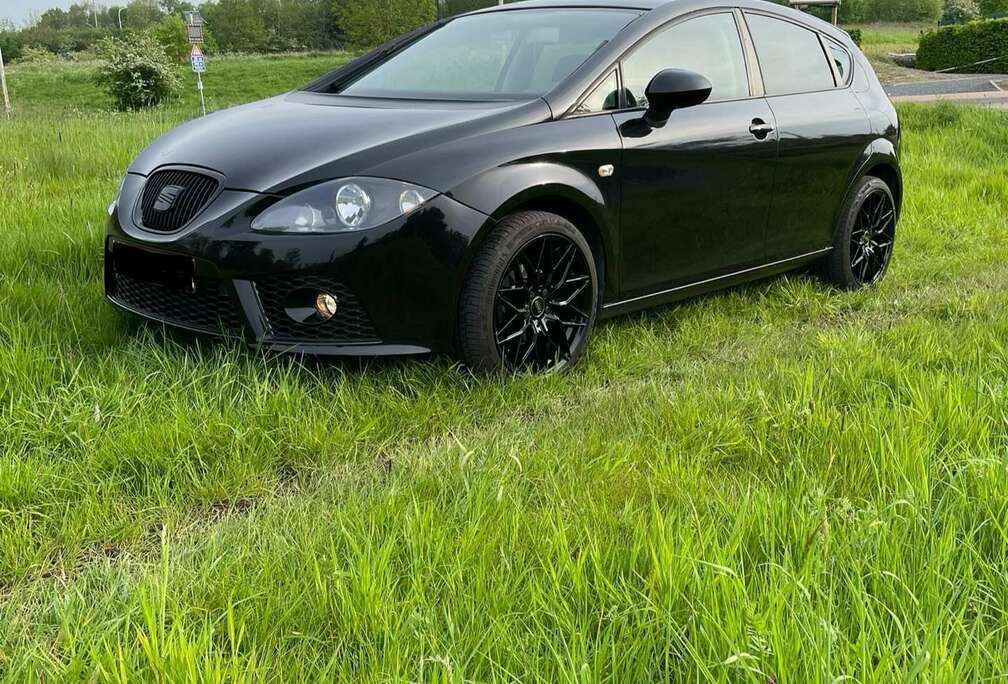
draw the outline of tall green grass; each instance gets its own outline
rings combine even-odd
[[[329,362],[271,356],[170,333],[113,310],[101,297],[102,214],[127,163],[143,144],[185,116],[176,109],[129,115],[37,110],[0,123],[5,154],[0,160],[0,628],[0,678],[13,681],[266,681],[819,682],[992,682],[1008,673],[1008,238],[1008,117],[1002,112],[946,107],[903,107],[906,198],[893,268],[881,287],[842,295],[799,273],[601,325],[580,367],[564,376],[475,378],[445,359],[372,362]]]

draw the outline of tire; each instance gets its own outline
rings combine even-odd
[[[842,290],[855,290],[878,283],[886,274],[892,257],[897,217],[894,198],[888,184],[876,177],[866,176],[854,186],[850,198],[844,208],[831,252],[820,262],[818,272],[823,280]]]
[[[599,298],[598,275],[591,249],[584,237],[569,221],[557,215],[540,211],[525,211],[505,217],[481,246],[466,276],[460,300],[457,335],[460,357],[469,368],[480,371],[504,370],[513,372],[561,370],[573,366],[580,357],[593,329],[597,316]]]

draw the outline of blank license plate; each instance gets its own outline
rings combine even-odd
[[[115,271],[135,279],[158,284],[180,291],[191,292],[195,291],[195,262],[192,257],[145,250],[120,243],[113,243],[112,250]]]

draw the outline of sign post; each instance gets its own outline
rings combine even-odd
[[[191,59],[192,69],[197,77],[197,87],[200,93],[201,109],[204,117],[206,114],[206,110],[204,94],[204,89],[202,81],[201,74],[205,72],[205,58],[198,45],[192,45]]]
[[[206,115],[204,88],[201,75],[206,71],[205,57],[199,46],[204,41],[203,30],[203,19],[198,12],[185,12],[188,38],[192,46],[191,55],[192,70],[197,76],[197,87],[200,97],[202,116]]]
[[[11,116],[11,111],[6,79],[5,69],[2,52],[0,48],[0,86],[2,86],[2,92],[4,104],[4,109],[5,113],[8,118]]]

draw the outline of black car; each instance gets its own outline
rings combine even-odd
[[[133,161],[109,215],[105,252],[107,296],[117,305],[149,318],[196,331],[238,336],[267,349],[318,354],[367,355],[452,352],[472,367],[540,370],[574,364],[598,319],[810,265],[840,288],[857,288],[879,281],[889,265],[902,194],[897,115],[866,59],[845,32],[802,12],[757,0],[577,0],[539,0],[500,6],[439,22],[394,40],[297,91],[190,121],[154,142]]]

